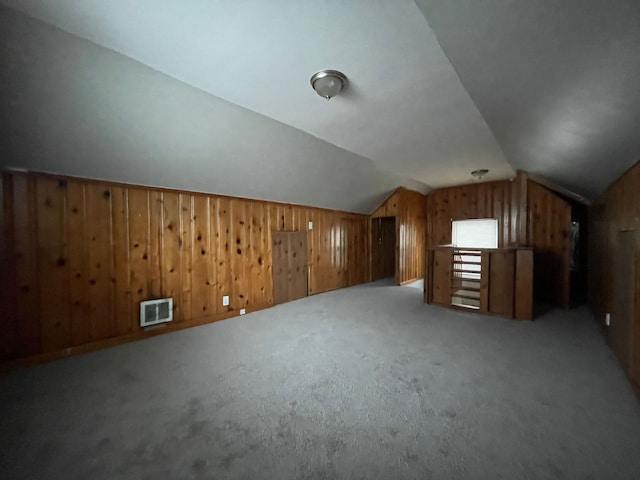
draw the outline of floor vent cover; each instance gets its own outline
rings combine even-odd
[[[140,323],[141,327],[145,327],[167,322],[172,321],[173,317],[173,298],[167,298],[165,299],[161,299],[145,301],[141,302],[140,307]]]

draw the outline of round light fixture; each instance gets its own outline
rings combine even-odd
[[[472,177],[476,180],[480,180],[490,171],[487,169],[478,169],[471,172]]]
[[[314,74],[310,80],[311,85],[316,92],[322,97],[328,100],[338,94],[347,85],[347,77],[341,72],[334,70],[324,70]]]

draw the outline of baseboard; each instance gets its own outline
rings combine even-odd
[[[0,364],[0,373],[36,365],[68,357],[79,355],[136,341],[193,327],[204,325],[239,316],[239,310],[232,310],[218,314],[199,317],[188,321],[172,323],[165,328],[150,328],[119,336],[53,351],[16,359],[4,361]],[[247,314],[271,307],[271,304],[263,304],[245,308]]]

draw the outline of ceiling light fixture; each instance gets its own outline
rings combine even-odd
[[[471,172],[472,177],[476,180],[480,180],[490,171],[487,169],[478,169]]]
[[[341,72],[334,70],[322,70],[322,71],[315,73],[310,80],[311,85],[316,92],[322,97],[328,100],[338,94],[347,84],[347,77]]]

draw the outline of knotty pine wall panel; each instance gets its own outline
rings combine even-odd
[[[308,207],[127,185],[34,173],[6,172],[3,176],[2,191],[3,205],[2,268],[3,296],[10,313],[2,316],[1,359],[8,360],[40,355],[50,358],[238,315],[241,308],[252,311],[273,305],[271,231],[307,231],[309,293],[317,293],[365,282],[369,279],[369,231],[368,216]],[[144,300],[165,297],[174,298],[174,321],[161,329],[146,332],[139,328],[139,303]],[[230,306],[222,306],[222,295],[230,295]]]
[[[111,226],[111,187],[97,184],[87,185],[86,192],[86,227],[88,246],[89,303],[89,317],[91,321],[90,331],[92,340],[98,340],[114,336],[114,290],[113,246]],[[60,189],[59,198],[64,199],[66,189]],[[49,302],[42,301],[44,309]],[[47,243],[40,239],[39,244]]]
[[[499,235],[498,240],[499,249],[517,245],[523,245],[527,243],[518,238],[519,193],[518,182],[509,180],[479,183],[439,189],[429,194],[427,215],[429,219],[427,238],[427,242],[430,247],[441,245],[447,245],[451,243],[451,221],[456,220],[461,220],[481,218],[494,218],[498,220]]]
[[[132,302],[132,289],[131,276],[125,266],[129,265],[131,260],[131,254],[129,246],[129,231],[127,222],[129,209],[128,202],[128,189],[118,186],[111,186],[111,195],[112,234],[113,254],[113,280],[118,288],[114,288],[113,306],[114,310],[114,330],[117,335],[124,335],[131,332],[130,318],[134,309]],[[70,289],[79,292],[78,297],[84,295],[83,289],[86,285],[86,281],[80,281]],[[77,235],[78,249],[86,248],[83,235]],[[84,185],[79,182],[70,182],[67,189],[80,187],[84,189]],[[80,341],[75,345],[86,344],[86,340]],[[88,318],[88,314],[85,309],[84,316],[78,318]],[[78,258],[83,258],[79,251]],[[74,228],[69,226],[70,232]]]
[[[60,194],[64,189],[64,182],[49,177],[41,181],[36,193],[36,237],[38,241],[37,254],[38,275],[37,279],[41,302],[40,314],[41,336],[41,342],[44,350],[50,350],[59,349],[70,343],[70,326],[68,322],[61,321],[61,317],[67,318],[69,314],[69,289],[68,280],[69,270],[67,261],[66,242],[67,236],[65,208],[66,197]]]

